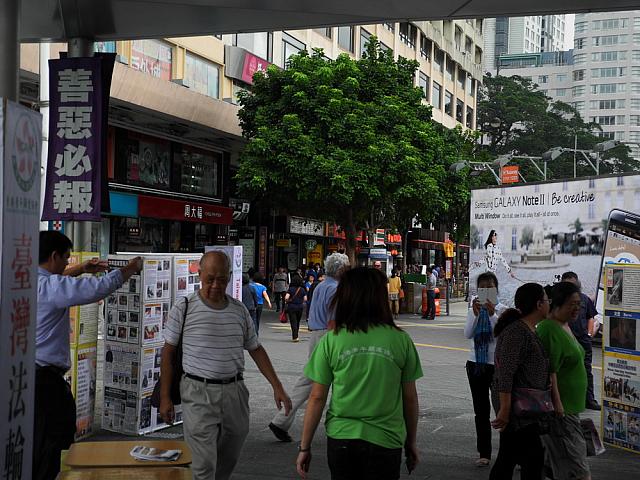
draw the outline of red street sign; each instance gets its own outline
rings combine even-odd
[[[504,183],[519,183],[519,165],[511,165],[502,167],[501,172],[501,181],[504,185]]]
[[[233,209],[226,207],[202,203],[187,201],[183,201],[140,195],[138,204],[139,214],[140,217],[146,217],[203,223],[230,225],[232,224],[232,219]]]

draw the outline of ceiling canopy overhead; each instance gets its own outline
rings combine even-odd
[[[22,7],[21,38],[23,42],[60,41],[76,37],[103,40],[189,36],[273,30],[291,30],[332,25],[369,24],[385,21],[429,20],[533,15],[640,9],[640,0],[451,0],[446,2],[436,0],[174,0],[21,0]]]

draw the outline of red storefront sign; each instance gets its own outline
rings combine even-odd
[[[267,67],[272,64],[267,61],[248,52],[245,53],[242,74],[242,80],[247,83],[251,85],[253,84],[253,75],[258,71],[266,71]]]
[[[207,223],[228,225],[232,225],[232,219],[233,209],[226,207],[201,203],[168,199],[140,195],[138,201],[138,209],[140,217],[146,217],[203,223]]]

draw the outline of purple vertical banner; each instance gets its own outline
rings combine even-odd
[[[50,107],[49,144],[44,202],[42,220],[65,220],[100,221],[102,208],[109,208],[103,203],[106,171],[106,139],[110,86],[115,54],[102,54],[94,57],[76,58],[64,58],[57,60],[49,60],[50,76]]]

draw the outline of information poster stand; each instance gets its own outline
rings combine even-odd
[[[603,342],[604,349],[603,360],[603,390],[602,429],[604,443],[636,453],[640,453],[640,265],[623,264],[605,265],[605,324]]]
[[[226,290],[227,294],[240,301],[242,301],[242,279],[243,257],[243,246],[205,246],[205,252],[214,251],[223,251],[229,258],[231,263],[232,275]]]
[[[104,394],[102,427],[107,430],[131,434],[141,434],[151,432],[167,426],[160,417],[157,410],[151,406],[151,394],[160,374],[160,364],[163,341],[162,332],[173,303],[173,259],[171,255],[143,255],[143,269],[139,275],[133,275],[122,287],[107,298],[105,318],[104,379]],[[119,268],[125,265],[138,254],[108,256],[109,267]],[[181,421],[181,412],[178,406],[176,412],[177,421]]]
[[[95,407],[97,348],[99,313],[102,302],[91,304],[71,307],[69,311],[70,323],[70,335],[71,367],[65,376],[70,385],[76,404],[76,425],[77,429],[76,440],[89,436],[92,432]],[[99,258],[99,252],[72,252],[69,261],[69,265],[77,265],[94,258]],[[82,276],[91,276],[89,273]]]

